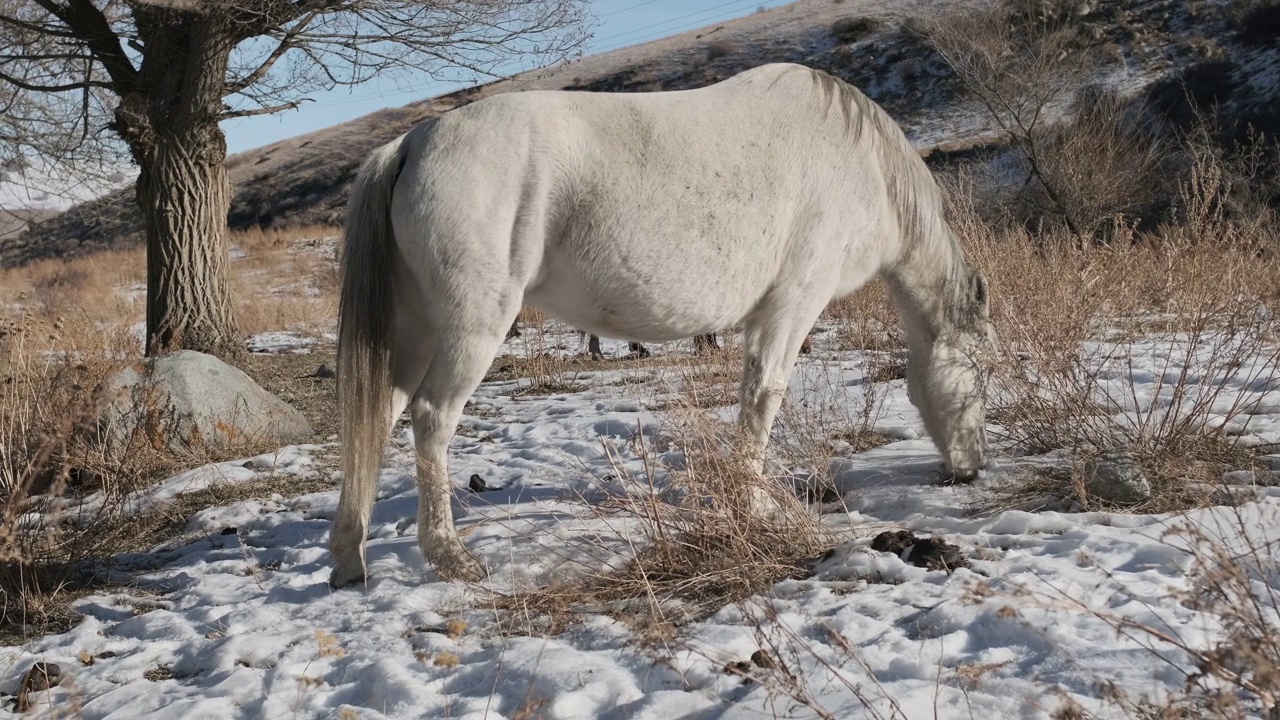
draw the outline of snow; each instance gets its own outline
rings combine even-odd
[[[253,353],[274,354],[309,354],[314,346],[321,344],[332,344],[336,339],[336,333],[322,333],[318,335],[293,331],[269,331],[250,336],[246,341],[246,346],[249,352]]]
[[[1099,717],[1124,716],[1101,700],[1100,682],[1158,699],[1180,691],[1193,664],[1186,653],[1115,627],[1120,620],[1149,625],[1203,648],[1225,637],[1220,619],[1181,602],[1197,566],[1191,540],[1170,531],[1189,524],[1226,544],[1280,540],[1280,488],[1255,487],[1255,500],[1236,508],[1210,508],[1176,515],[1040,512],[974,513],[984,495],[1033,459],[1000,456],[976,486],[942,487],[940,457],[926,438],[901,382],[865,383],[868,354],[831,350],[831,332],[821,332],[793,375],[791,398],[838,423],[862,416],[864,392],[876,392],[875,428],[899,440],[863,453],[838,452],[828,468],[846,508],[822,517],[841,542],[805,579],[786,580],[758,596],[683,627],[678,638],[654,643],[616,619],[590,613],[555,637],[508,635],[498,631],[492,593],[546,583],[554,573],[613,562],[638,531],[633,522],[591,508],[602,488],[619,486],[610,456],[636,477],[644,472],[633,438],[638,429],[661,461],[679,456],[660,439],[668,427],[656,408],[685,381],[674,363],[578,372],[569,379],[581,390],[541,395],[526,392],[528,379],[485,383],[472,398],[450,451],[463,541],[492,572],[483,585],[441,582],[417,550],[411,429],[398,425],[389,447],[368,542],[370,581],[365,589],[331,591],[326,544],[337,502],[336,473],[316,460],[334,446],[292,446],[268,455],[194,469],[159,484],[136,502],[154,504],[213,483],[327,475],[336,489],[290,498],[279,495],[202,510],[188,521],[201,539],[136,560],[147,568],[130,586],[90,595],[76,602],[85,619],[71,631],[0,649],[0,688],[11,693],[36,659],[58,663],[68,680],[33,700],[46,715],[76,705],[84,718],[716,718],[817,717],[814,706],[836,718],[1046,718],[1068,697]],[[893,527],[938,534],[963,548],[972,565],[947,575],[868,548],[874,534]],[[1230,391],[1245,394],[1254,412],[1247,431],[1266,443],[1280,442],[1280,403],[1262,397],[1274,384],[1245,381],[1257,368],[1245,363]],[[747,682],[723,668],[766,647],[796,679],[808,706],[783,692],[786,682]],[[1139,403],[1157,402],[1169,348],[1136,346],[1131,359]],[[516,356],[577,353],[580,340],[570,331],[544,336],[527,332],[504,349]],[[655,355],[688,355],[688,342],[649,346]],[[469,494],[464,485],[474,472],[493,490]],[[626,344],[605,339],[606,355],[623,355]]]

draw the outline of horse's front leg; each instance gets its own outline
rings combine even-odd
[[[811,324],[800,321],[782,324],[750,318],[744,325],[744,363],[739,395],[740,405],[740,422],[746,454],[755,469],[763,476],[765,468],[765,458],[772,426],[785,395],[788,379],[798,355],[801,344]],[[767,516],[777,514],[781,509],[764,487],[756,486],[751,489],[751,500],[754,512]],[[777,319],[776,313],[758,312],[755,316],[767,319]]]

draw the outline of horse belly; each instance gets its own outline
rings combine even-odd
[[[573,243],[550,243],[541,279],[526,292],[526,301],[575,326],[605,336],[644,342],[669,341],[721,330],[740,321],[757,303],[773,281],[772,263],[758,258],[759,252],[748,252],[741,242],[717,232],[690,233],[688,227],[663,229],[661,224],[650,222],[630,225],[648,232],[635,230],[578,235]]]

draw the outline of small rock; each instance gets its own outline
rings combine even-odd
[[[1085,488],[1090,496],[1103,502],[1121,505],[1136,505],[1150,500],[1153,494],[1152,486],[1139,461],[1129,453],[1113,452],[1085,459],[1081,469]]]
[[[474,492],[479,493],[484,492],[488,489],[486,481],[478,474],[473,474],[469,480],[468,487]]]
[[[60,666],[54,663],[42,662],[35,662],[24,678],[21,686],[26,690],[32,692],[43,691],[60,684],[61,676]]]
[[[336,378],[336,371],[333,367],[326,363],[320,365],[314,373],[312,377],[321,378]]]
[[[30,694],[47,690],[60,684],[61,676],[61,668],[57,664],[44,662],[35,662],[30,670],[24,675],[17,694],[15,710],[20,713],[28,711],[31,707]]]

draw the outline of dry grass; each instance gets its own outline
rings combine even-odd
[[[24,266],[0,269],[0,313],[13,316],[20,309],[25,314],[50,322],[59,317],[74,314],[93,322],[115,322],[142,317],[145,270],[144,252],[139,249],[109,251],[76,258],[40,260]]]
[[[1261,516],[1249,516],[1239,508],[1216,514],[1208,521],[1183,520],[1164,534],[1166,542],[1191,556],[1190,587],[1177,595],[1180,605],[1204,614],[1206,623],[1149,624],[1088,604],[1055,586],[1020,585],[1008,592],[1011,601],[1060,612],[1082,612],[1104,621],[1119,635],[1146,649],[1159,666],[1183,674],[1183,688],[1157,695],[1135,694],[1104,678],[1097,681],[1103,702],[1126,717],[1141,720],[1237,720],[1280,717],[1280,593],[1276,580],[1280,564],[1280,543],[1271,531],[1278,519],[1273,510]],[[1096,717],[1074,703],[1066,700],[1053,717],[1066,719],[1091,720]]]
[[[233,301],[242,331],[250,334],[273,330],[293,330],[311,333],[331,331],[335,325],[338,288],[334,249],[339,230],[322,226],[231,233],[230,242],[233,250],[230,268]],[[59,318],[74,318],[89,325],[125,326],[141,322],[145,315],[145,251],[140,248],[45,260],[0,270],[0,317],[22,314],[52,323]]]
[[[0,605],[0,636],[17,639],[65,627],[76,619],[68,603],[96,581],[109,558],[126,549],[143,549],[179,528],[192,510],[227,499],[218,491],[179,500],[174,506],[126,513],[126,499],[160,479],[208,462],[263,449],[255,446],[222,447],[204,446],[177,453],[168,446],[178,420],[163,401],[136,407],[139,422],[129,436],[108,441],[97,432],[94,390],[104,378],[141,355],[141,340],[130,326],[141,321],[144,310],[144,255],[139,249],[40,262],[0,272],[0,485],[0,589],[5,599]],[[336,287],[332,245],[318,240],[335,233],[322,227],[297,230],[233,234],[237,256],[230,265],[242,327],[249,331],[292,329],[318,331],[332,328]]]
[[[591,542],[593,560],[572,577],[561,578],[547,585],[496,598],[497,608],[507,612],[508,632],[557,632],[574,622],[583,608],[603,612],[631,624],[649,639],[670,638],[675,627],[759,592],[785,578],[806,576],[810,562],[836,543],[815,514],[798,499],[791,485],[757,474],[733,430],[689,407],[669,413],[663,439],[670,449],[678,449],[680,460],[665,467],[639,434],[637,449],[645,461],[643,474],[635,476],[620,462],[614,462],[614,490],[605,489],[606,500],[592,505],[592,511],[610,527],[618,526],[617,534]],[[753,495],[767,496],[782,512],[764,517],[750,509]],[[600,548],[627,548],[622,555],[601,559]]]
[[[334,331],[339,290],[336,250],[340,230],[321,226],[293,228],[285,230],[254,230],[232,234],[232,245],[238,249],[231,266],[233,302],[241,330],[249,334],[277,330],[290,330],[313,334]]]
[[[1280,372],[1280,329],[1276,317],[1280,271],[1275,239],[1255,225],[1227,220],[1218,199],[1226,181],[1221,167],[1206,156],[1185,181],[1178,205],[1183,222],[1154,237],[1123,229],[1106,246],[1082,245],[1068,232],[1033,235],[1018,227],[997,229],[980,221],[962,187],[951,192],[953,223],[975,263],[987,273],[992,285],[993,315],[1003,348],[994,369],[991,414],[1004,429],[1001,439],[1005,451],[1035,454],[1064,449],[1075,455],[1074,472],[1057,479],[1060,492],[1073,496],[1085,507],[1094,506],[1078,474],[1089,456],[1118,450],[1137,458],[1154,486],[1152,497],[1134,509],[1167,510],[1209,503],[1224,470],[1251,470],[1251,454],[1241,443],[1253,412],[1279,389],[1272,378]],[[1153,381],[1160,391],[1156,400],[1141,395]],[[1011,497],[1025,499],[1027,488],[1014,488]],[[1029,478],[1042,487],[1045,477]]]
[[[889,297],[887,288],[881,280],[875,280],[848,296],[832,301],[823,312],[822,320],[835,327],[836,337],[835,348],[840,350],[894,351],[906,348],[905,335],[895,309]]]
[[[182,526],[191,511],[227,500],[225,493],[213,492],[180,500],[172,506],[131,510],[129,500],[157,481],[202,464],[265,450],[255,444],[230,446],[200,445],[178,453],[169,446],[179,420],[166,402],[143,403],[134,409],[138,422],[127,435],[108,438],[99,432],[94,391],[102,380],[138,356],[138,341],[126,330],[103,330],[94,325],[74,325],[64,320],[49,323],[23,315],[0,330],[0,541],[0,637],[18,638],[66,627],[76,617],[66,606],[80,591],[95,584],[112,557],[127,550],[143,550]]]

